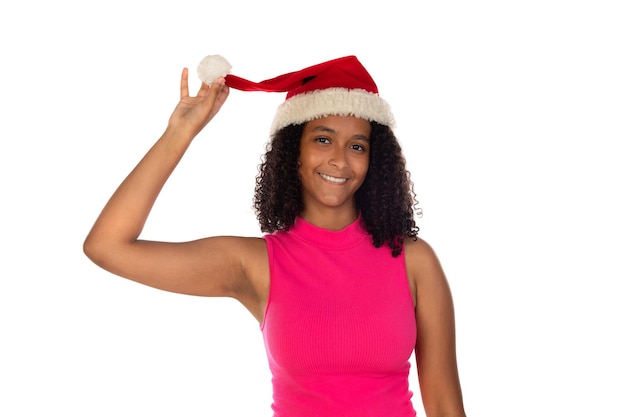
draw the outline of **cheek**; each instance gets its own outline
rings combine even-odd
[[[363,177],[367,175],[369,168],[369,158],[367,158],[363,161],[360,161],[359,165],[358,166],[359,171]]]

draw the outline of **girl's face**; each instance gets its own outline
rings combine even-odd
[[[321,208],[339,208],[355,210],[354,196],[366,177],[369,164],[370,140],[371,127],[369,121],[350,116],[328,116],[308,122],[304,128],[300,143],[300,152],[298,172],[302,186],[302,195],[305,211],[316,207]]]

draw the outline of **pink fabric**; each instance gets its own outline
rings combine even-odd
[[[319,228],[298,218],[290,231],[265,236],[269,254],[271,281],[271,290],[262,330],[272,376],[274,417],[415,417],[408,384],[409,362],[416,340],[416,324],[403,254],[393,259],[389,247],[375,248],[359,220],[340,231],[331,231]]]

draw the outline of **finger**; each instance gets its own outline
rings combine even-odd
[[[205,101],[209,101],[214,102],[217,95],[222,88],[225,84],[225,79],[222,77],[212,82],[210,85],[203,82],[196,96],[200,98]]]
[[[212,83],[210,87],[208,87],[207,86],[209,99],[214,102],[219,94],[223,89],[228,87],[225,84],[225,80],[222,76]]]
[[[215,101],[216,105],[217,106],[222,107],[220,106],[224,103],[228,96],[230,91],[229,87],[227,85],[223,85],[218,93]]]
[[[189,95],[188,80],[188,68],[183,68],[182,75],[181,74],[180,94],[180,98],[188,97]]]
[[[211,113],[211,117],[218,113],[228,96],[230,90],[228,86],[224,84],[220,84],[218,88],[213,89],[215,94],[212,98],[213,102]]]
[[[206,97],[208,92],[210,88],[210,86],[203,82],[202,83],[200,87],[196,96],[199,97]]]

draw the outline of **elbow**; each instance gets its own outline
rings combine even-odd
[[[87,257],[95,263],[98,258],[98,245],[95,239],[89,234],[84,241],[82,246],[83,252]]]
[[[105,263],[107,256],[108,251],[106,246],[101,239],[96,238],[90,233],[86,238],[83,243],[83,252],[87,257],[89,259],[97,265],[101,266]]]
[[[115,274],[120,275],[120,270],[121,266],[124,262],[124,253],[127,253],[130,248],[127,244],[118,240],[112,238],[106,234],[98,234],[90,233],[84,240],[82,248],[84,254],[95,264],[101,268]]]

